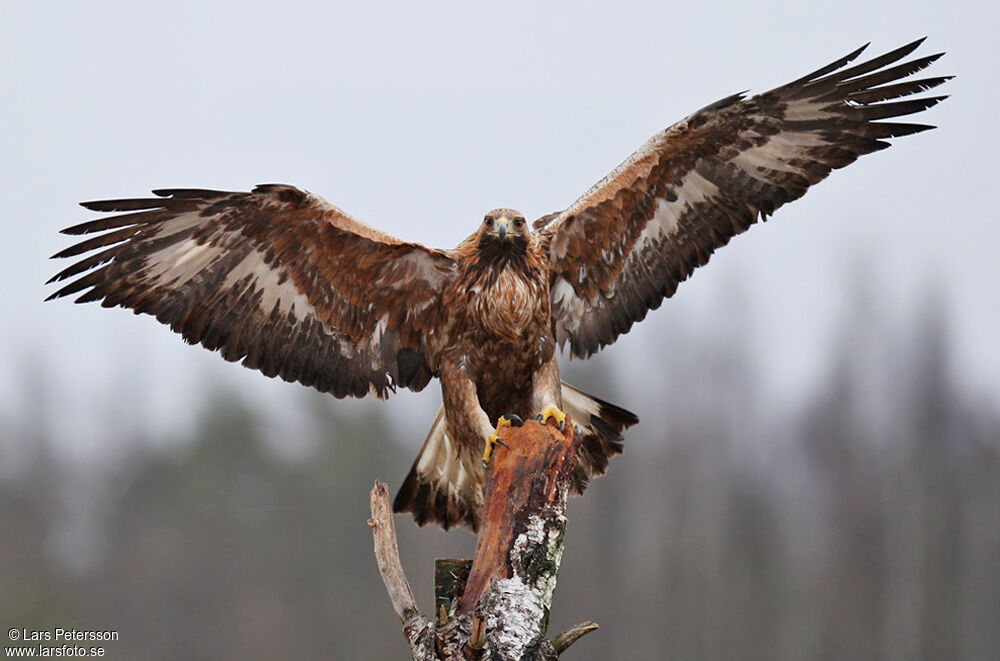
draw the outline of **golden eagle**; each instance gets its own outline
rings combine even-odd
[[[886,139],[915,133],[932,127],[885,120],[926,110],[945,97],[901,99],[937,86],[949,77],[907,79],[939,58],[940,53],[900,63],[922,40],[850,67],[864,47],[793,82],[756,96],[729,95],[657,134],[568,208],[528,224],[523,214],[508,208],[488,212],[474,233],[452,250],[437,250],[402,241],[367,226],[315,195],[284,185],[260,185],[250,193],[184,189],[155,190],[156,197],[82,203],[93,211],[122,212],[65,229],[70,235],[96,235],[56,254],[56,258],[85,255],[51,280],[75,278],[49,298],[78,294],[77,302],[95,301],[153,315],[185,338],[256,370],[342,397],[372,394],[382,399],[398,386],[421,391],[434,376],[440,379],[444,403],[394,504],[397,512],[412,512],[417,522],[478,527],[488,463],[499,427],[533,414],[578,424],[582,438],[574,487],[578,492],[622,450],[621,431],[637,422],[635,415],[560,382],[556,348],[568,345],[572,355],[583,359],[609,344],[655,308],[719,247],[858,156],[890,146]]]

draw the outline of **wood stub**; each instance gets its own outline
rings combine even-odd
[[[501,430],[501,437],[510,448],[498,447],[493,456],[490,479],[488,483],[475,559],[458,608],[458,613],[472,613],[486,590],[497,580],[512,577],[511,555],[517,537],[527,530],[529,516],[544,511],[564,512],[568,485],[574,469],[579,442],[570,427],[563,433],[552,423],[544,426],[529,420],[521,427],[509,427]]]
[[[370,495],[371,512],[372,516],[367,523],[372,529],[376,561],[392,605],[401,622],[405,626],[415,617],[420,616],[420,612],[400,561],[397,540],[388,488],[385,482],[376,481]]]
[[[551,644],[554,652],[557,656],[561,654],[581,637],[599,628],[599,624],[589,621],[584,621],[572,627],[568,630],[558,635],[551,640]]]
[[[437,558],[435,562],[434,584],[435,600],[435,612],[438,616],[438,625],[446,624],[448,615],[452,612],[453,602],[461,597],[472,566],[472,559]]]

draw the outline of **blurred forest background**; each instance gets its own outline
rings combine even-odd
[[[948,322],[933,296],[906,318],[886,318],[879,301],[860,284],[847,291],[843,325],[834,335],[822,387],[793,404],[760,401],[761,366],[740,339],[747,322],[738,310],[712,334],[673,325],[632,355],[647,355],[646,363],[572,364],[567,378],[639,413],[644,422],[626,438],[626,453],[570,507],[569,537],[552,615],[552,634],[582,619],[595,619],[602,627],[566,654],[571,659],[1000,659],[1000,408],[956,379],[948,349]],[[426,398],[426,415],[401,417],[391,404],[337,401],[296,387],[294,430],[265,418],[252,400],[222,385],[206,385],[207,401],[189,435],[150,441],[150,428],[122,424],[111,401],[99,428],[120,451],[90,465],[58,455],[52,429],[60,404],[49,395],[45,372],[22,368],[26,407],[0,426],[0,622],[27,628],[66,626],[119,630],[121,640],[108,645],[110,658],[147,659],[401,659],[407,651],[372,558],[367,493],[376,477],[398,488],[437,404]],[[473,535],[416,528],[409,517],[398,518],[402,557],[421,604],[429,609],[434,556],[472,556]]]

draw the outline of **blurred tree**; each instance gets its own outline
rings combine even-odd
[[[851,297],[822,387],[802,406],[762,407],[755,395],[762,382],[738,337],[743,322],[710,336],[674,325],[647,353],[665,366],[654,388],[623,397],[607,360],[567,369],[574,382],[650,415],[626,440],[626,453],[571,506],[567,548],[553,611],[553,631],[590,617],[603,625],[572,657],[604,660],[627,645],[639,658],[852,659],[1000,659],[1000,413],[996,402],[979,399],[953,377],[941,301],[931,296],[918,313],[893,325],[870,294]],[[383,415],[390,408],[367,402],[341,403],[301,390],[292,426],[307,437],[305,444],[275,437],[282,428],[230,392],[215,388],[191,435],[112,464],[96,506],[103,514],[95,563],[75,564],[58,550],[85,548],[71,542],[81,527],[67,525],[67,500],[93,498],[79,467],[57,458],[44,375],[39,373],[24,387],[26,405],[17,418],[0,423],[0,621],[27,628],[61,626],[113,628],[122,632],[113,654],[134,659],[220,658],[395,659],[406,649],[376,572],[367,525],[369,488],[376,477],[399,480],[421,438],[409,438],[403,451]],[[473,536],[418,528],[403,517],[399,522],[400,541],[419,601],[429,607],[432,557],[472,555]],[[105,428],[110,436],[132,434],[109,409]]]

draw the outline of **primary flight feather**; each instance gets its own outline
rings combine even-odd
[[[530,224],[513,208],[488,212],[475,232],[453,250],[436,250],[398,240],[364,224],[319,197],[290,186],[262,184],[249,193],[185,189],[154,190],[156,197],[83,203],[89,210],[122,213],[67,228],[65,234],[95,234],[54,257],[86,256],[56,275],[51,281],[71,280],[49,298],[78,294],[77,302],[95,301],[153,315],[192,342],[220,352],[228,360],[341,397],[371,394],[383,398],[398,386],[421,391],[434,376],[441,381],[443,405],[395,501],[395,510],[412,512],[417,522],[478,529],[487,469],[500,427],[532,415],[578,424],[583,438],[573,487],[581,493],[590,477],[604,473],[612,456],[622,451],[621,432],[638,421],[634,414],[560,382],[556,348],[568,344],[572,355],[585,358],[613,341],[668,297],[714,250],[859,156],[888,147],[887,139],[930,129],[927,125],[892,121],[930,108],[945,96],[906,98],[940,85],[950,77],[909,78],[935,61],[940,53],[899,63],[918,47],[922,40],[850,67],[864,47],[798,80],[756,96],[732,95],[710,105],[659,133],[569,207]]]

